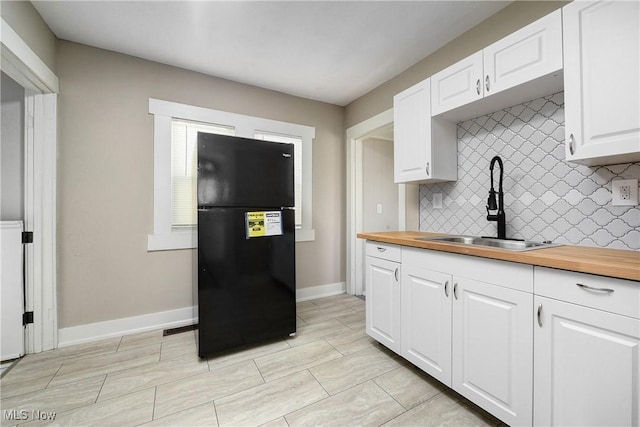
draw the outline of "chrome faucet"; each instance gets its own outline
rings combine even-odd
[[[491,186],[487,203],[487,221],[497,221],[497,239],[506,239],[506,221],[504,209],[503,178],[503,162],[499,156],[494,156],[490,163]],[[499,186],[497,194],[498,194],[498,201],[496,204],[496,192],[494,189],[493,173],[494,165],[497,162],[500,168]],[[489,211],[495,211],[497,208],[497,213],[493,214]]]

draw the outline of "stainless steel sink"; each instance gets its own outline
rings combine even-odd
[[[463,236],[447,236],[443,237],[426,237],[416,238],[416,240],[450,243],[471,246],[492,247],[490,248],[502,249],[512,251],[526,251],[561,246],[560,244],[545,243],[520,240],[510,240],[485,237]]]

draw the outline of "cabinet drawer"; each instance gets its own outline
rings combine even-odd
[[[541,267],[534,267],[534,290],[535,294],[592,308],[636,318],[640,318],[640,282],[572,272]]]
[[[468,278],[478,281],[509,288],[529,293],[533,293],[533,266],[529,265],[465,255],[442,252],[433,250],[404,247],[403,252],[403,265],[413,265],[449,274],[454,272],[455,276]]]
[[[372,241],[366,241],[366,255],[397,262],[401,262],[401,246],[392,244],[378,242]]]

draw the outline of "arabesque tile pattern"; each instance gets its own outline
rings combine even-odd
[[[353,296],[340,295],[298,303],[298,332],[295,338],[277,340],[200,359],[196,356],[196,334],[191,332],[163,337],[160,330],[59,349],[25,357],[0,380],[1,425],[128,426],[301,426],[458,425],[499,426],[499,421],[372,340],[365,334],[365,302]]]
[[[539,241],[549,240],[558,243],[610,248],[640,250],[640,207],[611,206],[611,180],[618,178],[640,178],[640,163],[632,163],[594,167],[583,166],[565,161],[564,128],[564,93],[561,92],[463,122],[458,124],[458,181],[420,186],[420,230],[454,234],[496,236],[496,223],[487,221],[485,208],[490,184],[489,162],[494,155],[500,155],[504,162],[504,187],[508,237]],[[433,193],[443,193],[443,209],[433,209]],[[496,167],[493,172],[496,189],[500,170]]]

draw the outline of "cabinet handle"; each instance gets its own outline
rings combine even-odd
[[[425,168],[426,174],[428,177],[429,175],[429,168],[430,164],[428,161]]]
[[[481,83],[480,79],[477,79],[476,90],[478,95],[480,95],[481,87]]]
[[[453,293],[456,300],[458,299],[457,292],[457,288],[458,284],[457,281],[454,285],[453,289]]]
[[[396,282],[398,281],[398,268],[396,268],[394,274]]]
[[[485,81],[485,87],[487,92],[489,92],[490,88],[490,82],[489,77],[487,74]]]
[[[444,287],[444,291],[447,298],[449,297],[448,288],[449,283],[448,279],[445,283]]]
[[[569,150],[571,155],[574,155],[575,153],[575,146],[574,135],[572,134],[570,134],[569,139]]]
[[[537,320],[539,327],[542,327],[541,310],[542,312],[542,304],[539,304],[537,311]]]
[[[606,288],[597,288],[586,285],[580,283],[576,283],[577,286],[583,289],[598,292],[605,292],[609,294],[613,293],[614,291],[614,289]]]
[[[382,247],[377,247],[377,250],[380,252],[385,252],[386,250],[386,248]]]

